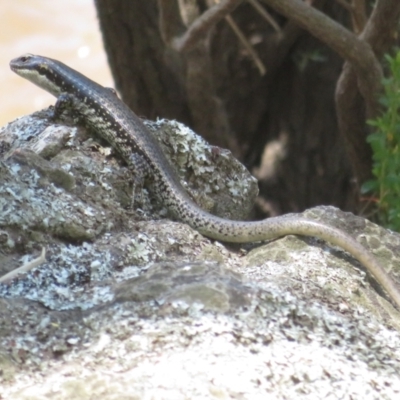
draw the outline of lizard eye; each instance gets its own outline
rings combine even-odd
[[[23,55],[25,56],[21,56],[20,59],[21,62],[25,62],[29,60],[31,57],[31,55]]]

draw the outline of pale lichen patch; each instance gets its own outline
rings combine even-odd
[[[75,185],[68,190],[65,185],[58,186],[28,156],[18,162],[12,156],[0,165],[0,256],[2,272],[36,257],[42,246],[47,246],[46,262],[6,286],[0,284],[0,396],[8,399],[81,398],[87,392],[94,398],[123,398],[127,394],[141,398],[203,399],[219,395],[228,398],[341,398],[397,398],[400,394],[400,341],[397,312],[371,287],[359,265],[347,254],[320,241],[290,236],[253,249],[247,256],[245,249],[212,242],[184,224],[159,219],[150,201],[139,210],[127,210],[121,206],[130,204],[130,186],[119,161],[108,151],[98,151],[100,144],[87,141],[87,136],[79,131],[58,154],[44,161],[74,178]],[[331,223],[374,246],[373,251],[385,250],[394,274],[398,272],[398,236],[368,223],[363,219],[326,207],[309,210],[307,216]],[[219,174],[213,169],[213,178]]]
[[[186,126],[178,122],[161,119],[155,122],[145,121],[146,125],[155,136],[161,145],[164,152],[175,167],[180,176],[182,181],[187,183],[187,188],[201,207],[217,215],[231,219],[247,219],[258,193],[258,185],[256,179],[252,177],[245,167],[235,159],[229,151],[211,146]]]

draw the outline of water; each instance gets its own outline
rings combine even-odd
[[[0,11],[0,126],[22,115],[34,112],[54,103],[55,98],[12,72],[9,67],[10,60],[27,52],[46,56],[57,59],[76,69],[103,85],[109,87],[113,86],[111,75],[109,71],[105,54],[103,49],[93,0],[17,0],[1,0]]]

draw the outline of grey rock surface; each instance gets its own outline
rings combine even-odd
[[[139,206],[130,211],[131,193],[129,174],[107,145],[92,138],[84,129],[48,121],[46,111],[14,121],[0,131],[0,277],[38,256],[43,246],[46,250],[46,261],[30,271],[0,285],[0,399],[293,399],[394,399],[400,397],[400,316],[364,270],[350,255],[317,239],[290,236],[263,244],[228,246],[207,239],[186,225],[166,219],[167,213],[152,195],[151,180],[145,183]],[[160,121],[149,125],[156,133],[190,192],[203,207],[222,216],[243,219],[257,192],[254,181],[228,153],[208,146],[186,128],[175,122]],[[399,283],[400,236],[353,215],[330,207],[316,207],[303,214],[343,229],[373,251]]]

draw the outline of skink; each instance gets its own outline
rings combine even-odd
[[[65,108],[66,104],[78,112],[86,123],[100,136],[106,140],[128,164],[132,164],[132,154],[139,154],[148,165],[153,175],[157,194],[176,218],[186,223],[207,237],[223,241],[241,243],[267,240],[291,234],[317,237],[344,249],[361,262],[388,293],[400,310],[400,292],[397,286],[372,254],[348,234],[338,229],[319,222],[300,217],[276,217],[252,222],[226,220],[213,215],[201,209],[190,197],[182,186],[176,173],[169,163],[155,139],[137,116],[109,89],[105,88],[57,60],[37,55],[26,54],[11,61],[10,66],[13,71],[54,95],[58,98],[55,107],[56,112]]]

